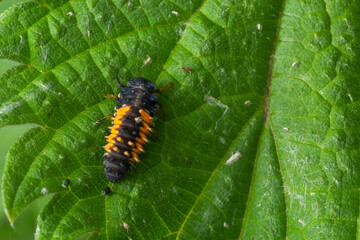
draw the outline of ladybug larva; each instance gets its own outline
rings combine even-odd
[[[118,96],[110,95],[115,98],[117,102],[116,111],[112,118],[113,126],[109,127],[111,134],[105,138],[107,138],[108,144],[104,146],[106,152],[103,157],[105,158],[104,164],[105,174],[110,182],[116,183],[115,182],[124,178],[129,170],[133,169],[135,163],[139,162],[138,156],[143,152],[143,145],[148,142],[147,135],[152,131],[153,119],[154,113],[158,110],[156,106],[157,102],[157,96],[153,94],[155,91],[155,84],[146,79],[137,77],[129,80],[126,87],[119,83],[122,87],[122,89]]]

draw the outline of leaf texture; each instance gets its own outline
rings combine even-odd
[[[38,125],[14,143],[8,155],[2,188],[5,207],[10,221],[15,221],[32,200],[51,193],[53,198],[44,208],[37,222],[36,239],[246,239],[336,239],[357,238],[359,207],[359,102],[359,9],[355,1],[313,0],[256,0],[252,1],[180,0],[117,1],[113,0],[39,0],[16,5],[0,17],[0,57],[22,63],[0,76],[0,126],[29,123]],[[109,93],[116,94],[120,91],[115,80],[117,74],[124,83],[132,76],[142,76],[154,82],[159,88],[170,82],[174,85],[158,97],[166,117],[158,116],[155,122],[159,140],[154,140],[146,148],[140,164],[122,181],[111,185],[103,174],[102,157],[109,121],[99,125],[95,121],[113,112],[114,101],[103,97]],[[113,192],[105,196],[100,192],[108,185]],[[61,186],[64,179],[70,179],[69,187]]]

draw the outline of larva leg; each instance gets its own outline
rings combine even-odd
[[[163,110],[161,109],[157,109],[157,110],[164,119],[166,116]]]
[[[116,95],[114,94],[105,94],[105,97],[108,98],[113,98],[117,100],[118,99],[120,98]]]
[[[107,115],[100,119],[95,122],[97,123],[101,123],[107,119],[113,117],[113,116],[114,115],[111,114]]]
[[[119,78],[117,74],[116,76],[115,76],[118,84],[121,88],[125,87],[125,85],[121,83]]]

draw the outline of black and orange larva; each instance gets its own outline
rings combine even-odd
[[[122,86],[122,90],[116,99],[117,105],[115,108],[116,112],[112,118],[113,122],[113,126],[108,128],[111,130],[111,134],[107,138],[108,144],[104,147],[106,151],[103,157],[105,158],[104,164],[105,174],[110,182],[116,183],[115,182],[124,178],[129,170],[133,169],[135,163],[139,162],[138,155],[143,152],[143,145],[148,142],[147,135],[152,131],[153,117],[154,113],[158,110],[156,106],[157,102],[157,96],[153,94],[155,91],[155,84],[146,79],[138,77],[129,79],[126,87],[121,85]]]

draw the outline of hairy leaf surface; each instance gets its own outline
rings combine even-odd
[[[360,9],[354,0],[255,0],[251,1],[219,0],[39,0],[16,5],[0,17],[0,57],[21,63],[0,77],[0,126],[35,122],[35,127],[15,143],[9,152],[2,187],[5,207],[10,221],[15,221],[32,200],[51,193],[53,198],[44,208],[38,219],[36,237],[40,239],[218,239],[340,239],[357,237],[359,209],[359,132],[360,120],[359,63]],[[141,157],[141,162],[123,181],[113,184],[106,181],[101,158],[110,121],[98,125],[95,121],[113,112],[114,100],[104,98],[104,94],[117,94],[120,90],[115,79],[117,74],[124,83],[132,76],[144,77],[156,83],[159,88],[170,82],[174,85],[158,97],[165,116],[156,116],[157,141],[154,137]],[[106,197],[100,192],[108,185],[113,192]],[[64,179],[72,181],[68,187],[61,186]]]

